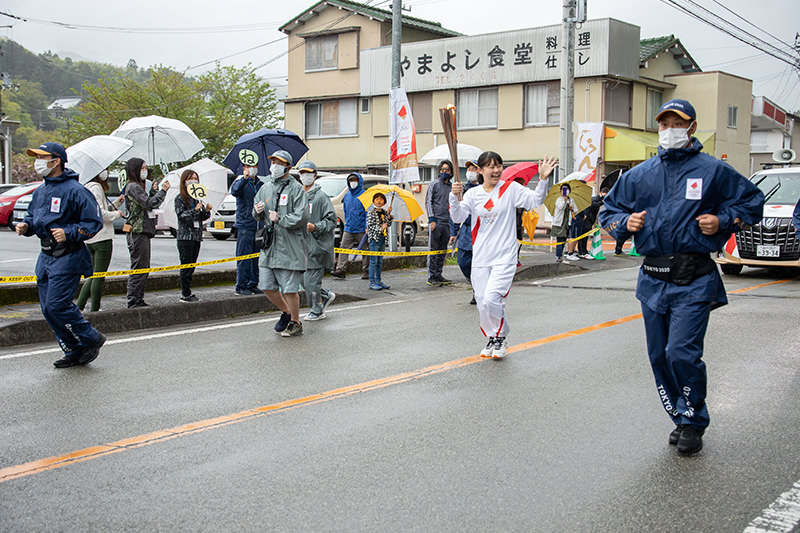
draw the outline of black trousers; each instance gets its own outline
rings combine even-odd
[[[446,250],[450,236],[449,222],[437,222],[435,228],[429,233],[429,250]],[[434,279],[442,276],[442,272],[445,258],[445,254],[428,255],[428,279]]]
[[[196,263],[199,254],[201,242],[192,240],[178,240],[177,242],[180,264]],[[182,296],[186,297],[191,295],[191,285],[194,268],[180,269],[180,283]]]

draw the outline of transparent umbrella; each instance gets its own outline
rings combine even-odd
[[[154,115],[142,117],[135,117],[123,122],[121,126],[111,133],[112,136],[124,138],[133,141],[133,147],[125,154],[126,158],[138,157],[144,160],[147,165],[152,165],[185,161],[193,156],[203,148],[203,144],[190,128],[181,121]]]
[[[67,166],[79,174],[79,180],[81,184],[86,184],[127,152],[133,146],[133,142],[127,139],[106,135],[99,135],[90,137],[71,146],[66,149],[68,161]]]

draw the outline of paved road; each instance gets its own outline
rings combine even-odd
[[[701,455],[683,459],[666,443],[671,424],[661,409],[644,351],[643,329],[633,291],[635,268],[516,284],[508,301],[513,352],[504,362],[475,358],[483,343],[464,287],[432,293],[394,291],[372,301],[332,307],[329,320],[307,324],[305,337],[284,339],[270,332],[275,317],[253,318],[111,337],[99,359],[88,368],[54,371],[52,345],[0,352],[0,522],[6,530],[322,530],[741,531],[800,477],[800,393],[797,370],[800,353],[800,280],[777,283],[762,270],[727,280],[728,290],[754,289],[730,296],[732,304],[713,313],[706,344],[712,424]]]

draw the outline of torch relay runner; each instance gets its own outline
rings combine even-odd
[[[469,189],[459,201],[463,188],[462,182],[454,182],[449,197],[451,221],[461,223],[472,216],[472,241],[473,245],[471,281],[479,314],[481,331],[490,340],[481,352],[482,357],[501,359],[506,355],[509,326],[505,316],[505,301],[509,293],[517,265],[516,210],[521,208],[527,211],[542,205],[548,191],[547,179],[557,165],[556,159],[547,156],[539,162],[539,181],[534,191],[512,180],[500,183],[504,162],[499,154],[489,151],[481,154],[477,162],[484,184]]]

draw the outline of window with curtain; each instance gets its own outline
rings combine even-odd
[[[306,64],[305,71],[329,70],[338,68],[338,35],[326,35],[324,36],[310,37],[305,39]]]
[[[559,90],[560,86],[559,82],[550,82],[527,85],[525,88],[525,126],[550,125],[559,123],[560,117],[560,97]]]
[[[630,125],[631,119],[631,85],[627,83],[617,82],[607,82],[605,88],[605,113],[604,120],[607,121],[626,125]]]
[[[737,128],[738,124],[738,106],[728,106],[728,115],[727,128]]]
[[[647,106],[646,110],[647,116],[647,129],[658,129],[658,124],[655,118],[663,102],[663,93],[660,91],[648,90],[647,95]]]
[[[432,131],[432,92],[421,92],[419,93],[411,93],[407,95],[410,104],[416,132],[421,133],[428,133]]]
[[[457,96],[457,120],[459,129],[464,128],[497,128],[497,87],[492,88],[459,90]]]
[[[305,108],[306,122],[306,137],[321,137],[357,135],[358,105],[358,100],[354,98],[348,99],[332,100],[308,103]]]

